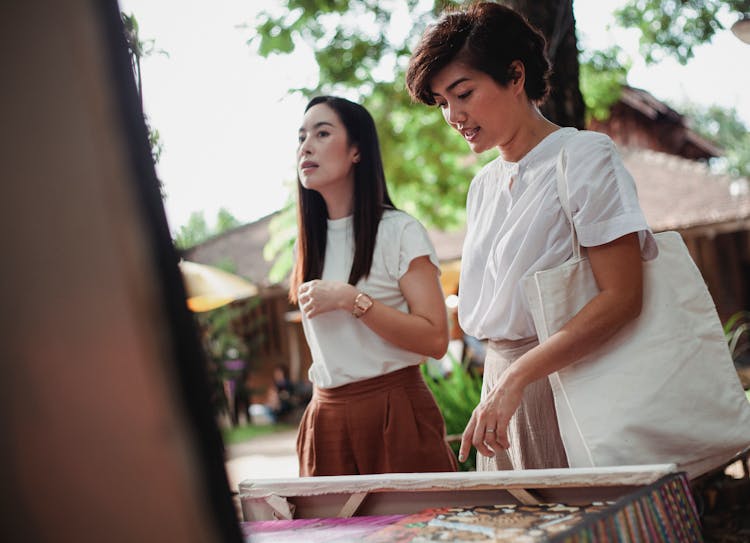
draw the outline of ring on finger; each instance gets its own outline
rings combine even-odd
[[[495,429],[493,428],[487,428],[486,430],[485,428],[485,433],[494,433],[495,431]]]

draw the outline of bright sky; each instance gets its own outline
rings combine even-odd
[[[271,0],[118,0],[122,11],[137,16],[142,40],[154,39],[156,48],[166,51],[169,56],[155,54],[145,59],[142,64],[144,107],[153,127],[159,131],[164,148],[157,170],[166,192],[165,207],[170,227],[175,234],[194,211],[203,211],[207,221],[213,226],[219,208],[226,208],[243,223],[253,221],[283,206],[293,185],[297,130],[306,100],[288,93],[288,89],[315,83],[318,71],[310,51],[299,49],[292,55],[262,59],[247,42],[256,13],[279,4]],[[717,34],[712,43],[699,48],[694,59],[685,68],[670,59],[648,69],[637,55],[637,33],[607,27],[613,10],[625,0],[573,0],[580,46],[600,49],[617,43],[635,60],[627,83],[646,90],[661,100],[681,101],[686,99],[706,105],[715,104],[737,108],[746,124],[750,125],[750,71],[740,67],[750,65],[750,46],[737,39],[728,29]]]

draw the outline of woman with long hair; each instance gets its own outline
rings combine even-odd
[[[395,208],[388,194],[374,121],[365,108],[341,97],[321,96],[308,102],[300,130],[297,156],[298,178],[298,237],[295,244],[295,261],[290,284],[290,299],[300,307],[304,331],[314,360],[308,373],[315,390],[300,424],[297,446],[301,476],[385,473],[455,471],[457,462],[445,439],[445,424],[418,366],[428,357],[441,358],[448,346],[448,322],[435,250],[424,228],[415,218]]]

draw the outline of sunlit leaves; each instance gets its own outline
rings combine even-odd
[[[620,98],[622,86],[626,83],[627,73],[630,67],[630,61],[618,47],[613,47],[606,50],[582,52],[580,62],[580,86],[586,107],[587,115],[600,120],[607,119],[611,106]]]
[[[636,28],[641,31],[640,50],[646,61],[650,63],[658,62],[666,56],[673,57],[682,64],[686,64],[694,55],[694,50],[697,46],[710,41],[716,32],[724,28],[720,20],[722,14],[733,14],[737,16],[741,13],[750,11],[750,0],[629,0],[625,6],[615,12],[615,18],[621,26]]]
[[[281,53],[286,54],[291,53],[294,49],[294,43],[292,37],[292,28],[282,26],[279,19],[274,19],[269,17],[257,27],[259,40],[258,47],[258,53],[266,58],[272,53]]]
[[[694,104],[681,104],[680,108],[691,121],[691,126],[696,132],[712,141],[717,142],[724,150],[724,156],[715,161],[714,165],[718,171],[736,176],[742,176],[750,178],[750,131],[738,115],[736,109],[717,106],[704,107]]]
[[[297,90],[306,96],[321,94],[338,94],[358,101],[366,106],[376,120],[389,190],[397,206],[412,213],[429,226],[448,228],[462,224],[466,193],[470,179],[482,161],[474,160],[466,143],[456,134],[451,133],[438,111],[412,102],[404,86],[404,72],[413,43],[434,15],[434,8],[442,9],[449,1],[430,2],[411,0],[406,5],[412,25],[403,39],[394,39],[391,17],[393,9],[404,7],[402,3],[367,0],[287,0],[282,11],[273,14],[263,13],[256,21],[256,35],[250,42],[257,41],[258,52],[265,56],[288,52],[303,44],[313,50],[319,71],[318,83],[314,87]],[[269,249],[272,253],[281,254],[275,249]]]
[[[218,211],[215,226],[209,226],[203,211],[193,212],[185,225],[181,226],[174,240],[175,246],[181,249],[186,249],[194,246],[214,236],[236,227],[242,224],[228,210],[222,208]]]

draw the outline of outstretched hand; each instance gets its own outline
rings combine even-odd
[[[350,284],[338,281],[321,280],[315,279],[301,284],[298,288],[298,301],[300,309],[306,317],[310,318],[322,313],[338,309],[353,307],[354,299],[358,292],[356,288]]]
[[[472,444],[479,453],[487,457],[494,457],[495,453],[502,449],[508,449],[510,445],[507,432],[509,422],[521,403],[523,388],[511,386],[501,379],[491,390],[485,399],[480,402],[474,410],[468,423],[462,435],[461,445],[459,451],[459,462],[466,461]]]

